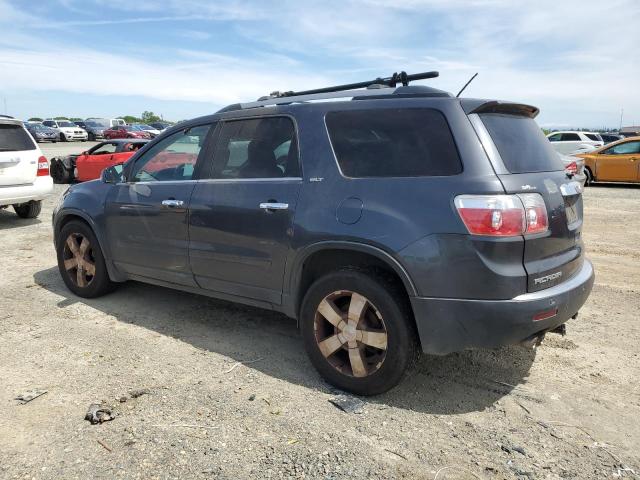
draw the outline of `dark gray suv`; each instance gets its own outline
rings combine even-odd
[[[64,194],[53,215],[54,237],[60,273],[69,290],[83,298],[106,294],[119,282],[135,280],[279,311],[297,319],[311,361],[325,379],[340,388],[360,394],[376,394],[395,386],[420,352],[441,355],[470,348],[494,348],[511,344],[540,341],[546,332],[560,328],[580,310],[595,281],[592,265],[585,257],[581,233],[583,210],[580,185],[564,172],[562,164],[535,122],[537,108],[517,103],[459,98],[425,86],[388,86],[326,93],[272,95],[252,103],[232,105],[213,115],[195,119],[166,130],[122,166],[105,169],[101,179],[72,186]]]

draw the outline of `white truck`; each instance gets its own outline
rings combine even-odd
[[[53,180],[49,173],[49,163],[34,140],[24,127],[22,122],[8,116],[0,115],[0,209],[12,206],[18,216],[22,218],[35,218],[41,213],[42,199],[53,193]]]

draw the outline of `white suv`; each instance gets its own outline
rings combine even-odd
[[[60,141],[69,141],[80,140],[84,142],[88,139],[88,133],[83,129],[72,122],[67,120],[60,120],[48,119],[42,122],[45,126],[52,128],[58,131],[60,136]]]
[[[53,192],[53,181],[49,173],[49,163],[31,136],[24,127],[22,122],[11,117],[0,115],[0,208],[5,208],[12,205],[17,215],[23,218],[34,218],[38,216],[41,210],[41,200]]]
[[[550,133],[547,136],[553,147],[557,152],[562,154],[583,153],[595,149],[605,144],[599,134],[594,132],[572,131],[559,131]]]

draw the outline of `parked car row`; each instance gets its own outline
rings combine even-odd
[[[118,118],[111,119],[92,117],[82,121],[47,119],[41,122],[24,122],[25,126],[36,142],[79,141],[95,141],[103,139],[126,138],[155,138],[163,130],[171,125],[163,122],[155,122],[151,125],[143,124],[127,125],[124,119]]]

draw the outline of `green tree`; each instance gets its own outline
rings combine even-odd
[[[72,117],[68,120],[75,122],[76,121],[83,121],[83,119],[78,117]]]
[[[28,119],[28,122],[41,122],[44,120],[41,118],[37,117],[33,117]]]
[[[54,120],[69,120],[68,117],[62,116],[58,116],[54,117]]]
[[[141,120],[137,117],[129,115],[124,115],[119,118],[121,118],[128,124],[141,123]]]
[[[161,121],[161,119],[162,118],[150,111],[144,111],[141,117],[142,123],[148,123]]]

